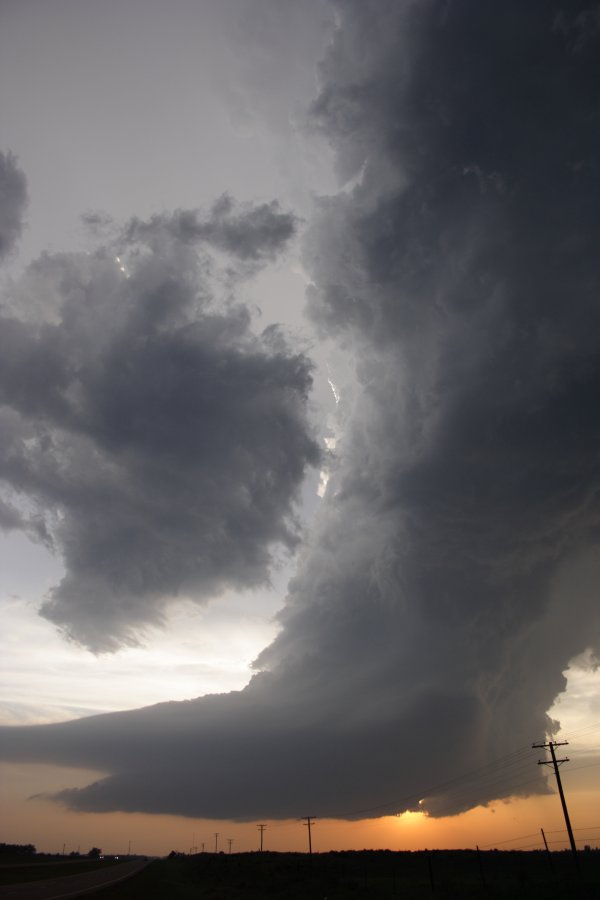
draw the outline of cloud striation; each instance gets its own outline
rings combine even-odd
[[[565,684],[562,672],[575,653],[600,646],[600,611],[596,598],[600,528],[600,344],[599,265],[600,212],[599,129],[596,89],[600,74],[599,7],[572,1],[561,11],[542,1],[481,4],[435,0],[395,2],[344,0],[335,4],[339,25],[321,69],[321,89],[312,114],[336,150],[345,190],[320,202],[308,235],[306,255],[314,282],[309,299],[309,314],[327,336],[336,336],[356,362],[356,385],[328,489],[280,616],[282,631],[256,662],[259,670],[245,691],[45,727],[3,730],[4,756],[96,767],[109,774],[95,785],[58,795],[72,809],[149,811],[220,817],[326,815],[351,817],[409,807],[441,816],[501,797],[547,789],[532,759],[530,781],[522,786],[510,765],[458,792],[440,785],[464,771],[474,771],[543,736],[551,726],[545,713]],[[112,440],[125,444],[131,427],[121,416]],[[55,390],[47,404],[58,410],[62,401]]]

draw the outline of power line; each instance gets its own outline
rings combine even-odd
[[[318,818],[343,819],[358,818],[366,814],[393,808],[407,808],[407,805],[424,797],[449,788],[446,793],[451,796],[457,792],[468,795],[472,792],[492,789],[496,785],[505,784],[504,778],[498,773],[504,770],[522,768],[528,770],[529,762],[525,765],[520,765],[530,758],[531,745],[522,745],[514,750],[487,763],[442,782],[423,788],[416,792],[372,806],[349,810],[322,813]],[[536,782],[538,778],[530,778],[510,786],[514,789]],[[270,822],[271,827],[289,827],[289,821]],[[600,721],[595,727],[600,728]],[[515,774],[521,774],[518,770]]]
[[[489,847],[495,847],[504,844],[526,839],[537,835],[537,832],[506,839],[501,841],[492,842],[486,845],[480,845],[482,849]]]
[[[511,796],[517,796],[517,791],[532,784],[537,784],[540,780],[536,777],[531,777],[516,782],[506,781],[499,782],[504,785],[505,789],[502,793],[506,796],[509,791]],[[475,785],[466,793],[462,793],[459,797],[463,805],[467,806],[478,805],[480,802],[481,786]],[[453,814],[457,800],[454,804],[448,803],[440,809],[436,809],[436,816],[442,817]]]
[[[531,745],[524,745],[483,765],[442,782],[438,782],[432,786],[422,788],[417,792],[373,806],[350,810],[322,813],[319,818],[341,819],[358,818],[369,813],[382,811],[391,807],[406,808],[410,803],[437,792],[449,788],[447,795],[452,796],[458,793],[468,797],[471,793],[491,789],[497,784],[505,784],[504,778],[497,772],[504,770],[525,768],[525,759],[528,771]],[[534,782],[538,778],[530,778],[512,785],[513,790]],[[286,827],[286,822],[272,822],[271,827]]]
[[[598,721],[593,723],[589,723],[577,729],[565,732],[564,736],[572,737],[579,734],[584,732],[588,732],[596,730],[600,730],[600,721]]]
[[[553,869],[553,864],[551,854],[546,836],[543,828],[540,829],[544,844],[548,859],[551,869]]]
[[[600,764],[600,762],[593,762],[595,763],[590,763],[582,765],[579,765],[572,767],[571,772],[589,768],[592,767],[598,767]]]
[[[520,757],[515,757],[499,766],[500,770],[505,769],[504,773],[491,771],[483,774],[480,778],[473,779],[471,784],[466,778],[444,793],[445,804],[436,808],[436,816],[451,814],[455,811],[456,805],[472,805],[472,800],[480,802],[483,794],[494,795],[496,787],[501,788],[503,794],[507,791],[516,792],[521,788],[539,781],[539,777],[519,777],[530,771],[530,761]],[[530,755],[530,747],[526,752]],[[506,771],[512,768],[512,772]]]
[[[314,817],[309,816],[305,816],[306,822],[304,823],[306,828],[308,826],[308,836],[309,850],[309,854],[312,854],[311,828],[311,824],[315,824]]]
[[[578,864],[576,847],[565,798],[559,771],[559,767],[562,763],[570,761],[568,757],[558,760],[555,753],[555,747],[567,745],[568,741],[558,742],[549,741],[545,743],[537,743],[532,744],[532,748],[540,748],[549,749],[551,754],[551,760],[539,760],[537,765],[552,765],[555,773],[560,798],[572,852],[576,866]]]
[[[261,823],[256,825],[258,826],[257,827],[260,831],[260,852],[263,852],[263,835],[264,831],[267,827],[267,824]]]
[[[524,774],[530,764],[524,762],[531,752],[531,745],[520,747],[490,762],[449,779],[411,794],[369,807],[334,813],[329,812],[320,816],[333,819],[356,818],[368,813],[380,811],[394,807],[398,808],[437,792],[444,791],[445,799],[469,803],[469,798],[485,792],[490,793],[496,786],[515,791],[530,784],[537,782],[537,778],[518,779],[520,775]],[[600,730],[600,721],[570,732],[570,734],[588,733],[595,730]],[[309,830],[309,852],[313,852],[310,828],[317,817],[301,817],[306,820],[304,824]],[[288,821],[270,822],[270,828],[290,827],[292,823]],[[261,838],[261,851],[263,846],[263,834],[267,823],[260,823],[255,826],[259,829]],[[552,741],[547,744],[536,744],[532,746],[549,748],[551,744],[558,746],[568,742],[556,742]],[[572,771],[582,768],[600,765],[600,763],[591,763],[572,767]],[[514,838],[499,843],[510,843],[522,838]],[[539,762],[552,766],[552,760]],[[567,760],[556,761],[560,763]]]
[[[589,825],[573,829],[573,831],[588,831],[600,829],[600,825]],[[555,829],[557,830],[548,831],[547,834],[555,834],[560,833],[564,831],[564,829]]]
[[[424,788],[417,792],[383,803],[366,808],[351,810],[344,813],[321,815],[321,818],[354,818],[368,813],[393,807],[399,807],[448,787],[464,782],[481,773],[492,774],[492,770],[500,764],[508,766],[521,761],[530,753],[530,746],[523,746],[508,754],[475,769],[465,772],[446,781],[438,783],[428,788]]]

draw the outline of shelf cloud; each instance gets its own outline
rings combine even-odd
[[[281,632],[256,660],[256,673],[246,690],[46,727],[2,729],[4,758],[58,762],[107,772],[96,785],[62,792],[57,799],[77,810],[132,810],[227,818],[372,815],[410,808],[447,815],[500,797],[546,791],[546,782],[531,759],[530,774],[506,764],[489,778],[475,775],[553,729],[546,713],[566,683],[562,672],[576,653],[599,646],[600,408],[600,194],[599,147],[600,6],[571,1],[562,11],[544,2],[485,3],[336,1],[337,30],[322,65],[312,119],[336,151],[343,190],[318,202],[305,239],[309,316],[324,336],[339,341],[356,366],[352,397],[339,402],[343,428],[316,523],[305,541],[280,619]],[[66,550],[67,574],[45,613],[84,634],[106,632],[123,616],[130,631],[156,590],[251,583],[264,574],[271,541],[294,542],[286,515],[305,468],[317,458],[301,412],[310,377],[304,358],[270,352],[249,336],[241,307],[209,316],[184,277],[188,237],[208,235],[195,216],[164,221],[160,241],[182,253],[166,287],[162,263],[141,254],[131,277],[124,280],[109,260],[45,260],[39,264],[64,298],[64,325],[46,324],[35,333],[15,319],[0,367],[8,421],[21,443],[10,443],[3,467],[13,485],[59,504],[64,516],[54,528]],[[223,247],[233,239],[245,260],[270,251],[273,230],[259,227],[243,238],[211,219],[212,237]],[[267,457],[275,468],[247,495],[248,473]],[[198,436],[208,408],[220,424],[207,439]],[[447,782],[466,772],[476,773],[467,790],[449,789]],[[166,389],[153,381],[158,370],[171,373]],[[186,514],[171,523],[174,496]],[[147,487],[161,483],[157,500]]]

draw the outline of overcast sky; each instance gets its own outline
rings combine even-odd
[[[98,774],[46,791],[68,809],[88,813],[122,812],[238,820],[283,820],[307,814],[351,820],[409,810],[445,818],[508,797],[549,792],[540,766],[524,777],[528,747],[553,729],[548,713],[566,684],[563,672],[577,656],[581,695],[573,699],[570,722],[594,721],[592,675],[600,633],[598,582],[599,219],[598,122],[600,6],[571,0],[556,8],[535,0],[491,5],[435,0],[341,0],[186,2],[8,0],[0,13],[0,102],[2,109],[0,248],[4,269],[0,315],[0,517],[6,630],[2,752],[4,760],[66,766]],[[461,791],[447,784],[465,771],[482,774]],[[501,773],[484,776],[495,759]]]

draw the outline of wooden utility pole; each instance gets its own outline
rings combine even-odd
[[[541,832],[546,851],[548,860],[549,860],[550,868],[553,869],[553,864],[551,855],[545,833],[543,828],[540,828]]]
[[[229,847],[228,853],[231,854],[231,850],[232,844],[234,839],[230,838],[227,839]]]
[[[262,824],[257,824],[257,827],[260,831],[260,852],[263,852],[263,833],[267,826],[266,824],[260,823]]]
[[[578,865],[577,851],[567,808],[566,801],[563,790],[559,770],[560,764],[570,761],[568,757],[557,759],[555,752],[555,747],[567,745],[567,741],[559,742],[548,741],[544,743],[536,743],[532,744],[532,748],[542,748],[550,750],[551,756],[551,760],[539,760],[537,765],[552,765],[555,773],[560,798],[572,852],[576,866]]]
[[[477,857],[482,884],[484,891],[487,887],[486,883],[481,854],[478,844],[476,846]]]
[[[312,854],[311,828],[311,825],[315,824],[314,817],[306,816],[305,820],[306,818],[305,827],[308,827],[309,854]]]
[[[218,841],[219,833],[214,833],[215,841],[215,853],[219,852],[218,851]]]

